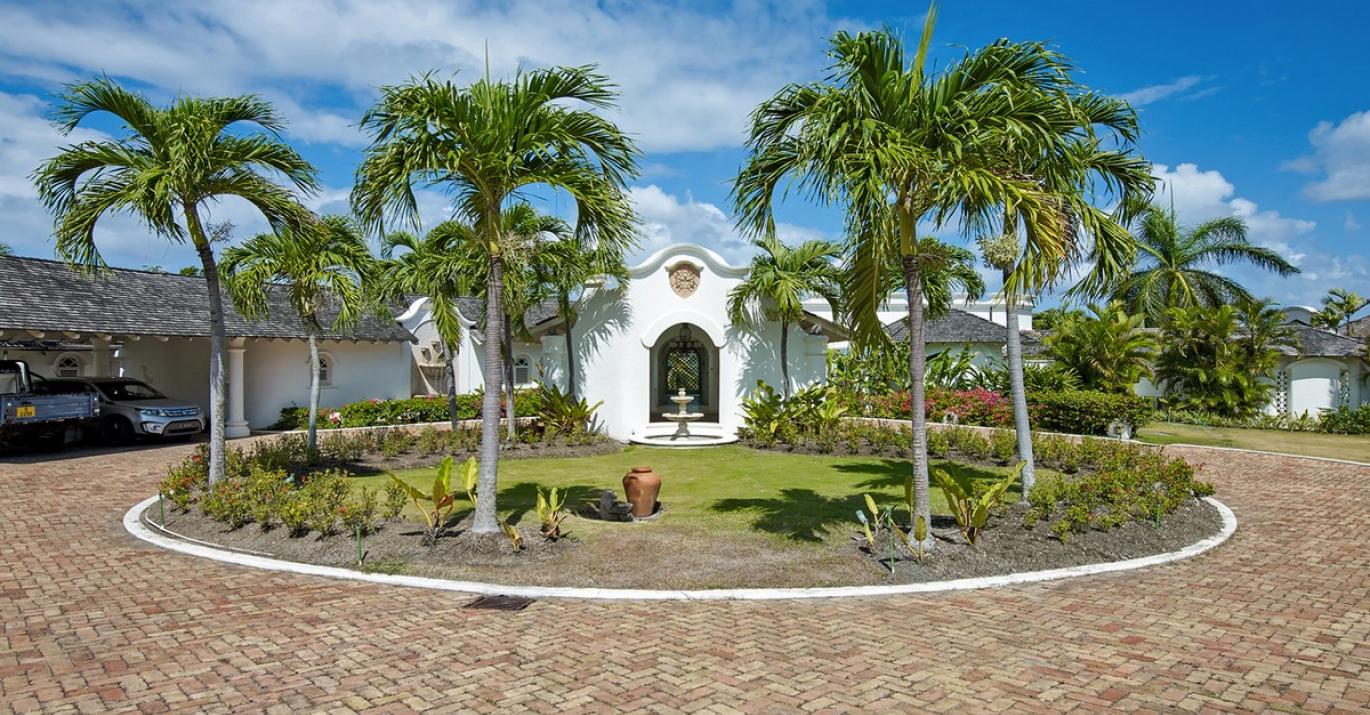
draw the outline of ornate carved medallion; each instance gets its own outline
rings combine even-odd
[[[691,264],[682,262],[671,267],[668,271],[669,283],[674,292],[683,298],[688,298],[696,291],[699,285],[701,275],[700,270]]]

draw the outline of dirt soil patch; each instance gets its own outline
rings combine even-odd
[[[430,549],[422,544],[422,526],[411,522],[392,522],[364,539],[364,570],[523,585],[676,589],[839,586],[923,582],[1033,571],[1128,559],[1176,550],[1218,533],[1223,523],[1217,509],[1198,500],[1165,517],[1159,527],[1151,523],[1132,523],[1108,532],[1075,533],[1065,544],[1052,537],[1045,523],[1024,529],[1018,505],[995,519],[974,548],[966,545],[948,518],[936,517],[933,531],[939,542],[920,563],[907,554],[896,559],[891,573],[883,546],[871,555],[851,535],[835,529],[821,544],[794,544],[770,535],[733,532],[722,534],[701,528],[671,525],[669,511],[651,522],[611,523],[574,519],[567,522],[565,538],[547,542],[533,529],[521,528],[525,549],[516,553],[504,535],[477,537],[466,531],[471,513],[461,514]],[[291,537],[283,528],[264,530],[253,523],[233,531],[195,511],[167,513],[166,528],[194,539],[292,561],[357,568],[355,540],[349,535]],[[145,521],[158,522],[156,505],[143,514]]]

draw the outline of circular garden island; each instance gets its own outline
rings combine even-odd
[[[372,572],[518,585],[672,589],[853,586],[925,582],[1016,573],[1110,562],[1175,551],[1222,532],[1223,519],[1192,466],[1153,447],[1109,440],[1036,435],[1037,483],[1024,504],[1013,461],[1013,431],[936,427],[929,432],[932,479],[931,549],[918,548],[918,524],[908,516],[908,429],[847,419],[809,435],[747,440],[735,445],[685,450],[626,446],[592,434],[556,437],[531,426],[502,452],[497,505],[504,532],[477,536],[469,531],[475,494],[464,478],[478,445],[479,431],[400,428],[325,434],[311,459],[301,435],[284,435],[259,442],[247,451],[229,450],[229,478],[208,488],[203,450],[171,469],[161,485],[162,498],[140,516],[151,529],[240,552]],[[604,512],[606,489],[621,503],[626,472],[648,465],[661,477],[660,507],[651,518],[619,520],[623,504]],[[449,456],[447,500],[431,501],[435,479]]]

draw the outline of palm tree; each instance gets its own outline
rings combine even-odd
[[[1364,298],[1353,291],[1338,288],[1332,290],[1322,299],[1323,310],[1312,315],[1313,325],[1334,332],[1340,332],[1344,334],[1349,334],[1350,324],[1356,313],[1370,305],[1370,299]]]
[[[584,294],[588,283],[599,278],[614,278],[622,281],[627,279],[627,267],[622,253],[595,250],[584,245],[573,235],[570,239],[552,242],[540,250],[532,266],[540,293],[556,301],[558,314],[562,318],[566,352],[567,392],[573,399],[578,396],[576,373],[576,355],[574,331],[579,315],[579,300]]]
[[[1163,349],[1157,361],[1157,376],[1165,388],[1167,405],[1233,417],[1248,417],[1268,402],[1274,384],[1267,376],[1279,365],[1279,348],[1294,346],[1296,333],[1283,320],[1283,313],[1267,302],[1244,301],[1234,305],[1224,305],[1214,309],[1201,307],[1175,308],[1168,311],[1164,328]]]
[[[912,455],[916,514],[930,522],[924,393],[924,298],[920,274],[927,266],[916,231],[921,220],[940,225],[955,217],[965,226],[983,225],[995,207],[1012,206],[1025,225],[1035,226],[1052,219],[1046,195],[1030,177],[1017,176],[1000,156],[1007,135],[1051,132],[1051,102],[1044,98],[1063,81],[1065,68],[1045,45],[995,42],[931,74],[925,68],[936,12],[930,9],[915,56],[909,61],[899,38],[890,31],[835,34],[830,41],[831,66],[825,81],[787,86],[753,111],[748,142],[749,156],[735,183],[733,194],[741,228],[757,236],[773,226],[773,206],[783,183],[825,204],[840,203],[844,206],[849,262],[843,284],[855,337],[868,342],[883,340],[877,308],[886,301],[887,271],[897,260],[909,313]]]
[[[586,244],[629,248],[636,241],[636,220],[625,191],[625,181],[635,175],[638,152],[632,140],[592,109],[612,107],[615,89],[592,67],[554,67],[520,74],[508,82],[484,78],[464,87],[426,75],[382,90],[382,97],[364,116],[361,125],[375,136],[358,171],[352,198],[357,215],[372,229],[380,230],[387,216],[417,225],[416,186],[437,186],[448,193],[459,215],[470,223],[487,258],[482,427],[478,499],[472,532],[492,535],[500,530],[496,510],[499,410],[502,377],[500,348],[503,278],[506,249],[503,214],[520,193],[539,185],[568,193],[576,201],[577,233]]]
[[[1107,305],[1090,304],[1088,314],[1068,317],[1045,340],[1045,346],[1055,361],[1078,375],[1084,388],[1114,393],[1128,393],[1141,378],[1151,376],[1158,345],[1156,338],[1145,328],[1142,316],[1127,314],[1121,303],[1115,302]]]
[[[111,113],[124,124],[122,138],[71,144],[33,173],[41,201],[54,216],[57,251],[68,262],[92,271],[104,266],[93,232],[105,214],[124,212],[138,215],[154,233],[177,244],[189,240],[201,260],[210,306],[210,421],[209,480],[214,483],[225,475],[225,328],[221,290],[211,234],[202,222],[201,208],[225,196],[236,196],[253,205],[276,231],[300,227],[309,220],[292,190],[271,180],[279,175],[300,191],[311,192],[317,187],[314,168],[278,137],[283,123],[269,103],[254,95],[220,98],[180,97],[168,107],[155,107],[145,98],[104,77],[67,86],[54,113],[57,128],[68,134],[92,114]],[[260,132],[245,132],[242,125],[256,125]]]
[[[811,295],[820,297],[828,302],[834,314],[838,313],[838,299],[840,272],[834,261],[840,254],[839,246],[820,240],[808,240],[797,247],[789,247],[772,234],[752,242],[761,252],[752,259],[747,278],[731,290],[728,297],[728,313],[733,324],[747,324],[753,319],[753,306],[760,305],[760,314],[765,320],[780,323],[780,364],[782,376],[782,395],[788,399],[791,389],[788,358],[788,331],[791,324],[800,322],[804,317],[803,299]]]
[[[503,301],[501,328],[507,428],[505,444],[512,445],[517,439],[516,389],[514,367],[514,338],[516,332],[527,333],[527,327],[523,323],[525,312],[544,298],[536,268],[547,246],[574,240],[574,232],[565,221],[539,212],[529,204],[520,202],[507,208],[502,215],[502,244],[504,248]],[[456,248],[464,276],[463,283],[470,286],[469,295],[484,298],[489,262],[488,258],[479,240],[459,242]]]
[[[310,378],[307,448],[311,454],[317,450],[317,424],[320,390],[320,362],[318,342],[326,313],[333,313],[330,328],[335,331],[344,331],[356,325],[368,308],[369,295],[376,277],[376,262],[364,238],[351,221],[343,217],[329,216],[306,227],[261,234],[238,246],[225,251],[221,267],[229,293],[241,313],[251,319],[269,314],[268,292],[275,288],[282,290],[306,329],[309,352]]]
[[[1286,276],[1300,273],[1299,269],[1272,250],[1248,242],[1246,222],[1236,217],[1214,219],[1192,228],[1180,227],[1174,210],[1152,205],[1143,211],[1134,231],[1138,246],[1140,263],[1112,292],[1112,298],[1124,301],[1129,312],[1143,315],[1151,325],[1160,325],[1167,310],[1174,308],[1206,307],[1211,308],[1254,300],[1251,294],[1237,281],[1209,269],[1213,267],[1245,263]]]
[[[13,250],[9,244],[0,241],[0,257],[5,257],[13,255]]]
[[[1085,240],[1093,238],[1092,269],[1080,288],[1114,283],[1126,271],[1132,241],[1120,219],[1123,213],[1109,214],[1090,203],[1096,192],[1115,199],[1120,207],[1135,206],[1150,195],[1153,183],[1149,163],[1129,151],[1138,134],[1136,115],[1126,101],[1072,89],[1054,94],[1058,119],[1055,132],[1024,137],[1013,136],[1003,151],[1020,173],[1036,178],[1051,193],[1059,214],[1058,221],[1045,223],[1045,235],[1026,227],[1020,240],[1019,221],[1012,207],[1004,207],[999,236],[980,241],[987,265],[1002,272],[1006,335],[1005,356],[1021,473],[1022,499],[1025,503],[1035,482],[1035,461],[1027,402],[1018,309],[1021,298],[1048,290],[1084,252]]]
[[[459,299],[470,292],[471,287],[467,281],[468,267],[465,263],[463,246],[477,241],[471,227],[454,220],[449,220],[437,225],[422,238],[403,232],[386,233],[382,238],[380,278],[377,282],[379,297],[391,303],[406,300],[416,295],[427,298],[434,327],[441,344],[450,423],[454,431],[458,426],[458,412],[454,360],[460,345],[462,325],[457,306]]]

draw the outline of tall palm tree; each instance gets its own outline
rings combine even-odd
[[[1139,262],[1113,292],[1113,298],[1123,301],[1130,312],[1144,315],[1151,325],[1160,325],[1167,310],[1174,308],[1204,307],[1211,308],[1254,300],[1253,296],[1236,280],[1215,272],[1210,268],[1238,264],[1249,264],[1285,277],[1301,271],[1274,251],[1248,242],[1246,222],[1236,216],[1211,220],[1192,228],[1180,227],[1174,210],[1152,205],[1143,211],[1134,231],[1139,250]]]
[[[912,459],[916,514],[930,521],[924,397],[924,298],[920,274],[929,258],[921,254],[917,232],[920,221],[942,224],[955,217],[965,226],[982,225],[997,207],[1012,206],[1024,224],[1033,226],[1052,219],[1046,195],[1030,177],[1016,175],[1001,157],[1006,135],[1051,131],[1050,102],[1044,97],[1064,80],[1065,67],[1045,45],[998,41],[931,73],[925,70],[936,13],[930,10],[912,61],[892,31],[837,33],[830,41],[831,66],[825,81],[787,86],[753,112],[748,142],[749,156],[735,183],[733,196],[741,227],[756,236],[774,224],[772,207],[783,183],[825,204],[844,205],[849,269],[843,283],[855,335],[869,341],[882,340],[877,308],[886,300],[887,270],[897,260],[908,305],[910,356]],[[1060,246],[1046,245],[1042,250],[1063,253]]]
[[[804,319],[803,300],[809,296],[821,297],[829,303],[833,313],[837,315],[840,272],[835,262],[840,254],[840,247],[818,239],[807,241],[796,247],[789,247],[772,234],[752,241],[761,252],[752,259],[747,277],[729,292],[727,309],[732,323],[745,324],[751,322],[756,306],[764,320],[780,323],[780,361],[783,397],[788,398],[791,390],[788,356],[788,327]]]
[[[310,371],[309,408],[307,447],[311,453],[317,450],[317,426],[320,390],[320,361],[318,339],[324,328],[325,314],[333,313],[329,326],[333,331],[344,331],[355,326],[366,312],[376,274],[376,261],[362,235],[348,218],[329,215],[308,226],[259,235],[225,251],[221,267],[230,296],[241,313],[250,319],[269,315],[269,291],[276,289],[284,291],[292,308],[301,320],[307,334]]]
[[[478,500],[472,532],[489,535],[500,531],[496,510],[499,410],[502,377],[500,347],[503,277],[506,248],[503,214],[520,193],[538,185],[568,193],[576,203],[577,233],[588,244],[628,248],[636,242],[636,221],[625,190],[625,181],[636,174],[637,150],[631,139],[593,109],[612,107],[616,93],[605,77],[590,67],[554,67],[520,74],[507,82],[484,78],[464,87],[426,75],[382,90],[382,97],[364,116],[361,125],[375,137],[358,171],[352,198],[356,212],[368,226],[379,231],[387,217],[418,224],[415,186],[434,186],[448,193],[460,217],[471,224],[487,257],[482,434]]]
[[[68,134],[93,114],[110,113],[124,124],[121,138],[72,144],[38,167],[34,175],[41,201],[54,216],[57,251],[66,261],[93,271],[104,266],[93,231],[105,214],[124,212],[138,215],[155,234],[176,243],[190,242],[201,260],[210,307],[210,421],[209,480],[214,483],[224,476],[225,460],[226,339],[221,288],[211,235],[202,222],[202,209],[225,196],[236,196],[253,205],[276,231],[302,226],[309,219],[291,189],[272,181],[278,175],[299,191],[312,192],[317,187],[315,169],[278,136],[283,123],[269,103],[254,95],[219,98],[181,97],[167,107],[155,107],[146,98],[105,77],[66,86],[53,115],[59,129]]]
[[[469,294],[472,288],[467,281],[468,268],[463,248],[466,244],[477,242],[473,229],[459,221],[449,220],[439,224],[421,238],[405,232],[386,233],[382,238],[380,276],[377,282],[378,297],[393,303],[419,296],[427,298],[434,327],[440,342],[444,367],[444,388],[448,398],[449,420],[452,428],[457,430],[459,417],[456,395],[455,357],[461,343],[462,324],[457,305],[460,298]]]
[[[578,396],[575,340],[574,331],[579,315],[579,302],[591,281],[602,278],[614,278],[622,281],[627,279],[627,267],[622,252],[597,250],[584,245],[572,235],[569,240],[560,240],[550,243],[540,250],[532,264],[535,282],[539,287],[539,293],[555,301],[558,313],[563,321],[563,334],[565,342],[567,375],[566,380],[567,393],[574,398]]]
[[[1052,196],[1059,220],[1021,231],[1015,210],[1005,206],[998,236],[980,241],[987,265],[1002,272],[1006,337],[1005,356],[1021,474],[1022,498],[1025,503],[1035,482],[1035,461],[1026,395],[1018,305],[1023,298],[1049,289],[1077,260],[1084,257],[1086,242],[1092,240],[1093,250],[1088,257],[1094,266],[1080,288],[1114,283],[1126,272],[1131,239],[1124,224],[1125,211],[1106,212],[1093,204],[1100,200],[1114,199],[1119,207],[1136,206],[1150,196],[1153,184],[1149,163],[1130,152],[1138,132],[1136,114],[1126,101],[1072,88],[1054,93],[1055,131],[1022,137],[1010,135],[1004,157],[1022,174],[1036,178]],[[1034,229],[1044,229],[1049,235],[1038,234]],[[1041,250],[1044,244],[1059,250]]]

